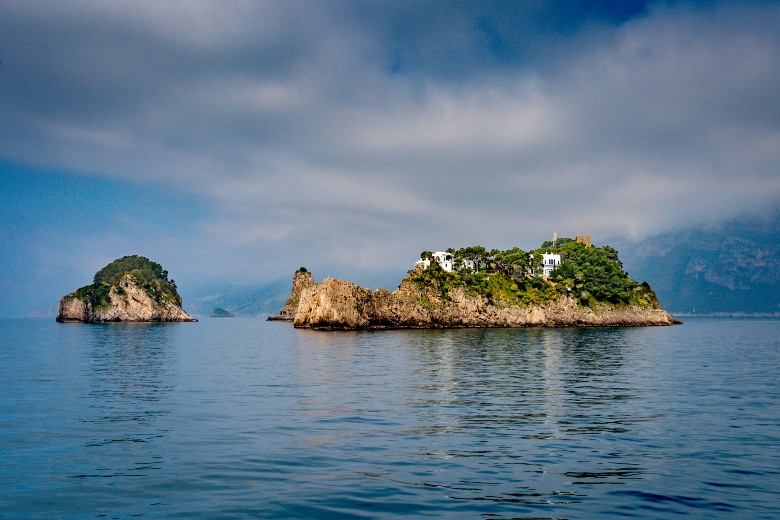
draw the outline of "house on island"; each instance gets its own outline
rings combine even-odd
[[[559,254],[554,254],[545,252],[542,256],[542,265],[541,276],[549,276],[557,267],[561,265],[561,258]],[[539,273],[537,270],[537,276]]]
[[[467,268],[473,271],[476,270],[476,264],[474,260],[472,259],[463,259],[461,262],[461,268]]]
[[[415,264],[415,268],[427,269],[431,264],[431,260],[435,261],[440,265],[442,269],[448,272],[453,272],[453,255],[447,252],[438,251],[433,253],[430,259],[419,259]]]
[[[468,258],[461,259],[457,265],[452,253],[444,251],[439,251],[432,253],[427,253],[430,257],[418,259],[415,263],[415,268],[421,270],[427,269],[435,261],[444,271],[448,272],[459,271],[465,268],[476,272],[478,265],[474,259]],[[549,277],[562,263],[561,255],[556,253],[544,252],[542,255],[541,264],[534,265],[534,253],[528,253],[528,263],[525,269],[525,274],[530,277],[537,276]],[[590,235],[577,235],[577,241],[587,247],[591,246]],[[553,234],[553,245],[557,239],[557,234]],[[491,261],[491,256],[488,261]]]

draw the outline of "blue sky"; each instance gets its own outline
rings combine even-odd
[[[699,1],[357,2],[341,1],[275,2],[0,2],[0,247],[0,315],[51,314],[59,296],[89,282],[93,273],[112,259],[142,253],[165,266],[185,293],[212,282],[260,284],[307,266],[316,276],[405,272],[422,250],[480,244],[490,247],[535,247],[557,230],[562,237],[589,232],[597,242],[616,237],[636,239],[657,233],[715,225],[731,219],[776,211],[780,206],[780,4],[773,2]]]

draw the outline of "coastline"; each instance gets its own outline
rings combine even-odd
[[[446,295],[439,295],[408,281],[402,282],[398,289],[392,293],[384,289],[373,291],[342,280],[329,279],[302,290],[294,316],[294,327],[318,330],[372,330],[395,329],[480,328],[567,327],[615,327],[666,326],[683,323],[662,309],[632,305],[616,306],[600,304],[593,309],[579,305],[571,298],[565,297],[544,304],[521,307],[492,301],[477,295],[469,295],[461,288],[450,290]]]

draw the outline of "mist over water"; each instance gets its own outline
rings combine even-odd
[[[179,516],[208,518],[283,517],[441,517],[538,518],[713,516],[769,518],[780,516],[780,388],[780,320],[690,319],[683,326],[657,328],[442,330],[327,333],[292,329],[290,324],[240,318],[206,319],[196,324],[148,324],[64,325],[38,320],[0,320],[0,510],[10,517],[82,517]]]

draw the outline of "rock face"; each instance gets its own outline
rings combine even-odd
[[[302,292],[306,289],[315,285],[312,274],[302,267],[295,273],[293,278],[291,295],[284,307],[280,310],[278,315],[269,317],[268,320],[275,321],[293,321],[297,310]]]
[[[188,315],[180,306],[163,297],[156,299],[152,298],[143,287],[136,284],[131,276],[125,275],[118,284],[111,287],[108,293],[108,301],[106,305],[95,306],[87,299],[81,297],[75,292],[67,295],[60,299],[57,318],[57,322],[193,322],[198,320]]]
[[[541,306],[517,307],[489,301],[484,297],[467,295],[462,288],[453,289],[444,297],[408,281],[403,281],[396,292],[384,290],[371,291],[346,281],[329,279],[304,289],[301,293],[294,319],[294,327],[327,330],[411,328],[519,327],[539,326],[550,327],[585,326],[632,326],[669,325],[680,323],[663,310],[631,306],[615,307],[604,305],[595,310],[580,306],[571,298],[564,297]]]

